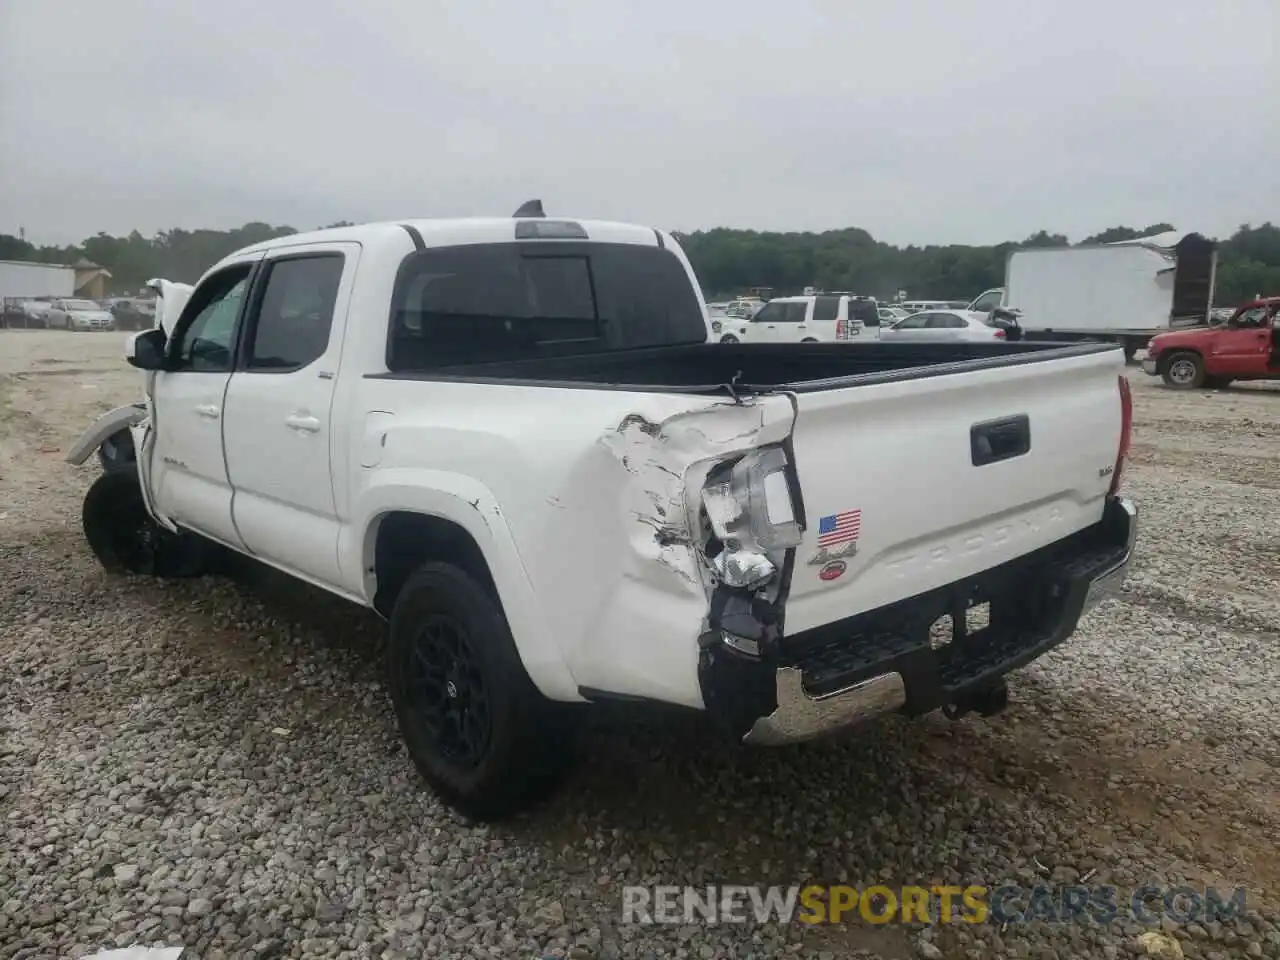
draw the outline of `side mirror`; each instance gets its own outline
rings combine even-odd
[[[126,361],[135,368],[151,371],[164,370],[167,366],[165,350],[166,337],[161,329],[151,329],[136,333],[130,337],[126,353]]]

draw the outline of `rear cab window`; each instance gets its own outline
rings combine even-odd
[[[437,247],[409,255],[401,265],[393,294],[387,360],[391,372],[422,372],[450,366],[529,358],[701,343],[708,338],[702,305],[680,261],[669,250],[635,243],[516,242]]]

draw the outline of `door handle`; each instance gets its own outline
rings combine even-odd
[[[294,415],[287,418],[285,422],[288,427],[297,431],[313,433],[320,431],[320,421],[315,417],[303,415]]]
[[[1002,419],[973,424],[970,431],[971,443],[971,461],[974,466],[981,466],[1025,455],[1031,450],[1031,436],[1028,415],[1021,414]]]
[[[211,404],[204,404],[196,407],[197,414],[203,417],[211,419],[217,419],[220,415],[220,409],[217,405]]]

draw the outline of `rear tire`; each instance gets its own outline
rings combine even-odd
[[[1172,354],[1163,360],[1160,371],[1165,384],[1176,389],[1197,389],[1204,386],[1206,376],[1202,358],[1197,354],[1186,350]]]
[[[212,558],[212,544],[191,534],[176,534],[160,526],[147,511],[136,473],[115,469],[99,476],[86,493],[82,509],[82,526],[92,552],[106,571],[115,574],[149,575],[164,578],[182,578],[200,576],[209,568]]]
[[[740,342],[737,337],[731,334],[722,335],[720,342],[723,344],[736,344]]]
[[[805,338],[800,342],[807,343],[815,343],[819,342],[816,338],[808,337],[810,338]]]
[[[573,757],[565,708],[545,699],[527,676],[499,603],[475,579],[451,564],[428,561],[411,574],[398,595],[391,615],[388,648],[388,686],[407,750],[421,775],[446,804],[470,819],[489,822],[505,819],[534,805],[555,789]]]

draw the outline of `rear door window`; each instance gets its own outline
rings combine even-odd
[[[809,301],[796,301],[785,304],[785,313],[782,322],[799,324],[805,322],[808,313]]]
[[[247,369],[257,372],[285,372],[300,369],[320,358],[328,348],[336,299],[344,268],[344,256],[327,253],[314,256],[284,258],[268,264],[264,291],[256,318],[252,323],[253,332],[247,358]]]

